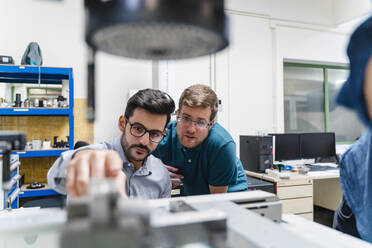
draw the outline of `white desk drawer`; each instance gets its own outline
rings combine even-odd
[[[305,198],[289,199],[285,200],[281,200],[282,202],[282,212],[285,213],[292,213],[297,214],[304,213],[313,212],[313,198],[311,197],[307,197]]]
[[[279,187],[277,189],[277,194],[280,199],[288,199],[302,197],[312,197],[313,195],[313,186],[311,185],[299,185],[299,186]]]

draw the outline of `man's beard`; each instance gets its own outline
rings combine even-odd
[[[121,138],[121,145],[126,156],[129,161],[137,161],[135,162],[145,161],[147,158],[153,151],[152,151],[146,146],[139,144],[135,144],[129,145],[129,144],[126,139],[124,131]],[[133,156],[132,157],[131,149],[137,147],[146,150],[147,154],[143,159],[138,159]]]

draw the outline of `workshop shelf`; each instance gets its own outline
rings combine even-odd
[[[50,135],[51,137],[58,136],[63,137],[60,133],[54,134],[57,130],[67,136],[68,134],[68,147],[64,148],[55,148],[36,150],[29,150],[12,152],[18,154],[19,159],[23,159],[20,170],[23,162],[25,166],[34,166],[37,164],[29,161],[44,160],[48,160],[47,156],[57,158],[63,152],[73,148],[74,140],[74,115],[73,72],[72,68],[44,67],[38,66],[0,65],[0,85],[5,84],[10,84],[2,88],[5,95],[0,95],[7,101],[0,108],[0,129],[6,130],[21,130],[25,132],[29,142],[33,139],[47,139],[44,136]],[[67,99],[69,105],[61,107],[36,107],[32,106],[10,107],[15,105],[8,104],[13,101],[14,95],[21,86],[25,88],[19,91],[23,98],[29,99],[29,90],[37,87],[51,89],[60,87],[65,94],[61,94]],[[21,191],[19,198],[49,196],[59,194],[52,189]],[[46,170],[46,167],[37,167],[37,171]],[[29,171],[33,167],[28,167],[23,172]],[[34,172],[31,173],[29,178],[34,178]],[[16,202],[15,207],[18,207],[18,196]],[[10,94],[8,87],[11,87]],[[37,127],[42,124],[42,128]],[[47,163],[51,163],[52,159]],[[8,98],[11,94],[11,99]]]

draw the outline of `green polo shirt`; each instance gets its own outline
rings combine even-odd
[[[201,144],[194,148],[187,148],[183,147],[178,138],[176,130],[177,122],[173,121],[167,125],[168,130],[166,136],[159,144],[153,155],[161,159],[164,164],[175,167],[179,169],[177,173],[183,175],[184,193],[186,195],[210,194],[209,185],[216,186],[228,186],[228,192],[242,191],[247,190],[247,183],[245,174],[241,162],[236,156],[236,146],[231,136],[222,126],[215,122],[206,139]]]

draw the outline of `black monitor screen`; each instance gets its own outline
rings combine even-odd
[[[301,157],[304,158],[315,158],[320,157],[325,158],[335,156],[335,134],[333,133],[303,133],[300,138],[301,142]]]
[[[300,159],[301,158],[300,149],[300,135],[298,134],[271,134],[269,135],[275,136],[275,161],[292,160]]]

